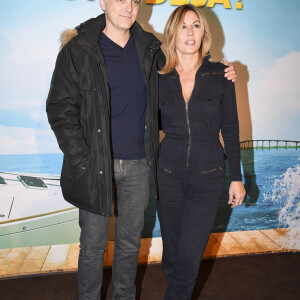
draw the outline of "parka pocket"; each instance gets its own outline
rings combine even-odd
[[[84,120],[84,118],[92,117],[94,109],[94,105],[95,93],[98,91],[94,88],[82,88],[81,91],[82,101],[81,112],[81,116]]]
[[[95,209],[100,209],[99,194],[99,190],[98,186],[97,177],[95,173],[95,163],[92,156],[88,155],[79,163],[75,166],[71,164],[68,160],[64,160],[62,169],[61,178],[61,185],[64,198],[70,201],[89,207],[93,207]]]
[[[89,158],[87,157],[83,159],[76,167],[79,173],[80,172],[86,172],[89,167]]]
[[[72,174],[76,173],[80,174],[86,172],[89,168],[91,157],[90,159],[90,154],[88,154],[80,160],[80,162],[75,165],[74,165],[66,158],[64,158],[64,164],[65,168],[71,172]]]

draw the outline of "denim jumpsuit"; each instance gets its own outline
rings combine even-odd
[[[168,300],[190,299],[197,278],[200,262],[208,240],[223,193],[224,183],[224,165],[225,155],[218,136],[221,130],[229,163],[231,180],[241,182],[239,135],[239,129],[235,95],[234,84],[223,76],[225,67],[222,63],[211,63],[208,55],[196,73],[194,89],[187,104],[183,97],[179,76],[175,69],[159,78],[159,108],[162,129],[166,137],[161,141],[158,163],[158,184],[159,198],[157,207],[163,242],[163,254],[162,267],[167,280],[168,287],[164,298]]]

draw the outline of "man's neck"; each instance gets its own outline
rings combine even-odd
[[[103,31],[106,36],[121,47],[124,48],[128,41],[130,36],[130,31],[128,30],[113,30],[106,26]]]

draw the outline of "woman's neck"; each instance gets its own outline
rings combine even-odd
[[[177,53],[178,61],[176,68],[177,71],[181,73],[184,72],[188,72],[192,71],[196,69],[200,66],[202,60],[199,59],[199,54],[197,53],[189,55],[185,55],[180,53]]]

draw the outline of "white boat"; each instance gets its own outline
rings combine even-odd
[[[63,198],[60,186],[60,177],[53,175],[44,175],[4,172],[0,172],[0,249],[8,248],[60,244],[77,243],[79,240],[80,229],[78,223],[78,209],[67,202]],[[109,238],[113,239],[113,222],[111,222]]]

